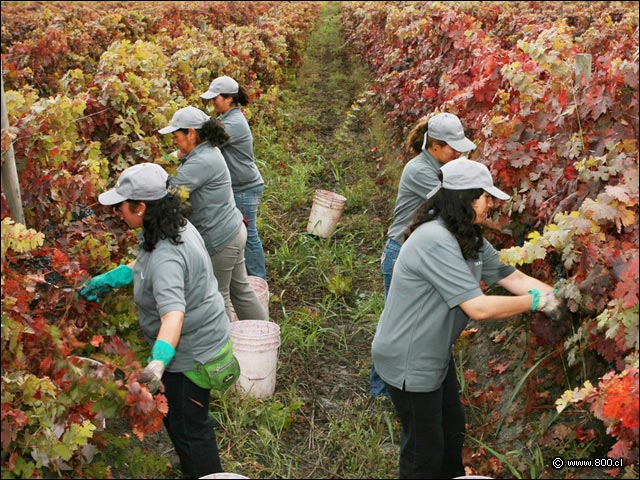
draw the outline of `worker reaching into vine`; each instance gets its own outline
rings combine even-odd
[[[134,285],[133,291],[142,333],[152,348],[147,366],[138,373],[138,381],[147,385],[153,394],[163,385],[168,404],[168,413],[162,420],[179,457],[182,471],[187,478],[197,478],[222,471],[213,423],[209,415],[210,389],[225,390],[237,380],[240,372],[239,364],[233,353],[230,335],[230,322],[226,312],[224,299],[218,289],[210,258],[201,235],[183,214],[183,205],[179,197],[167,188],[168,173],[156,163],[141,163],[123,171],[115,187],[99,195],[99,203],[112,207],[130,229],[141,229],[138,235],[139,249],[133,266],[121,265],[111,277]]]
[[[563,301],[557,298],[553,287],[499,261],[498,252],[483,236],[480,225],[494,204],[494,199],[507,200],[509,196],[494,186],[488,167],[479,162],[461,158],[446,163],[440,170],[441,180],[426,196],[407,231],[408,235],[398,256],[385,305],[379,321],[372,345],[372,356],[376,371],[383,380],[402,424],[402,437],[399,466],[399,478],[450,478],[464,475],[462,452],[465,430],[465,416],[459,396],[459,387],[451,348],[470,319],[477,321],[507,318],[529,311],[541,311],[554,319],[563,315]],[[481,280],[489,286],[496,283],[514,295],[485,295],[481,286]]]

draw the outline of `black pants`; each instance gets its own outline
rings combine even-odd
[[[465,475],[462,460],[462,452],[465,430],[465,418],[459,395],[459,388],[453,358],[451,358],[447,375],[442,385],[438,390],[427,393],[407,392],[386,384],[397,414],[400,418],[403,430],[400,450],[399,479],[415,478],[420,479],[438,478],[442,479]]]
[[[164,420],[164,424],[180,460],[182,472],[186,478],[198,478],[209,474],[222,472],[213,422],[209,415],[208,410],[210,399],[210,390],[198,387],[181,373],[165,372],[162,379],[165,387],[165,395],[168,401],[168,413]]]

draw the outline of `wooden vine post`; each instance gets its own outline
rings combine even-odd
[[[20,188],[14,153],[13,144],[10,142],[6,152],[2,152],[5,157],[2,166],[2,187],[6,197],[11,216],[15,222],[25,224]],[[9,124],[4,91],[3,74],[0,78],[1,94],[1,127],[3,132],[8,131]]]

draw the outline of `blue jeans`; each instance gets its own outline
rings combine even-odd
[[[389,239],[386,244],[383,253],[381,261],[381,267],[384,283],[384,297],[386,301],[390,286],[394,267],[400,251],[401,245],[391,239]]]
[[[263,246],[257,230],[257,219],[258,207],[264,191],[264,184],[251,187],[251,188],[234,193],[234,197],[237,208],[241,211],[248,223],[247,228],[247,239],[245,251],[245,258],[247,275],[259,277],[266,280],[266,270]]]
[[[201,388],[197,386],[181,373],[165,371],[162,378],[168,403],[168,412],[163,421],[168,434],[180,459],[181,468],[184,478],[199,478],[209,474],[223,472],[219,456],[213,421],[209,416],[210,390]]]
[[[381,267],[384,283],[384,297],[386,301],[391,281],[394,266],[400,251],[401,245],[393,240],[389,239],[385,246],[381,260]],[[385,383],[379,376],[375,370],[375,367],[372,365],[370,376],[370,386],[371,396],[375,397],[382,395],[389,396],[385,388]]]
[[[465,474],[462,459],[465,430],[465,417],[460,398],[459,389],[453,357],[451,357],[447,374],[443,383],[439,389],[428,393],[409,392],[387,385],[395,410],[401,421],[402,430],[398,479],[410,478],[423,479],[438,478],[455,478]]]

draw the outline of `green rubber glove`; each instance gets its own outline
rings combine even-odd
[[[126,265],[121,265],[105,273],[94,277],[85,283],[79,293],[88,300],[99,302],[100,298],[112,289],[128,285],[133,282],[133,269]]]

